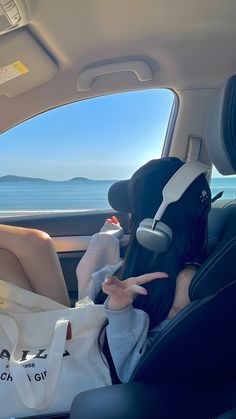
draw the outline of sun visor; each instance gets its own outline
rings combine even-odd
[[[57,65],[30,33],[28,30],[22,28],[0,36],[0,95],[4,95],[9,97],[13,97],[25,92],[42,84],[55,77],[58,70]]]

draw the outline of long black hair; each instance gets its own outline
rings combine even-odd
[[[133,208],[130,240],[125,259],[123,270],[121,275],[122,279],[151,272],[160,271],[166,272],[169,276],[168,278],[154,281],[144,285],[148,292],[147,296],[138,295],[133,304],[135,308],[142,309],[148,313],[150,321],[150,328],[154,327],[166,317],[172,305],[175,293],[177,275],[186,262],[196,262],[200,263],[204,260],[207,234],[207,217],[211,203],[211,194],[205,175],[200,175],[188,188],[179,201],[170,204],[161,219],[173,230],[173,237],[172,242],[167,252],[163,254],[156,254],[142,247],[136,240],[136,230],[141,220],[145,218],[153,218],[162,200],[162,189],[174,173],[184,164],[178,158],[166,158],[149,162],[135,173],[128,185],[129,198]]]

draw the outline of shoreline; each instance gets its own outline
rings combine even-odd
[[[48,215],[46,214],[53,215],[51,214],[75,213],[91,211],[92,211],[96,210],[91,208],[89,209],[78,209],[52,210],[0,210],[0,217],[7,217],[24,216],[43,215]],[[105,208],[104,210],[109,210],[109,208]]]
[[[65,209],[31,210],[0,210],[0,218],[4,218],[34,216],[49,215],[68,214],[74,214],[83,212],[96,211],[101,211],[105,212],[108,211],[112,211],[112,207],[106,207],[104,208],[96,208],[74,209]],[[216,207],[223,207],[231,204],[235,202],[235,198],[228,199],[224,199],[220,199],[215,201],[213,206]]]

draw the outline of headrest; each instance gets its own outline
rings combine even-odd
[[[213,99],[212,105],[210,106],[206,129],[206,145],[209,156],[216,168],[222,175],[231,175],[236,173],[236,93],[236,75],[233,75],[226,83],[223,87],[218,90]]]
[[[112,185],[108,193],[108,199],[110,204],[116,211],[127,212],[138,214],[141,218],[153,218],[163,199],[162,190],[170,179],[184,163],[177,158],[172,157],[158,159],[152,160],[137,170],[133,175],[130,180],[119,181]],[[201,174],[197,178],[177,202],[169,204],[161,220],[166,223],[172,228],[188,228],[198,216],[202,216],[204,212],[209,210],[210,206],[211,194],[205,175]]]

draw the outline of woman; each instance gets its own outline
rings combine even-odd
[[[119,182],[114,188],[118,193],[118,188],[122,189],[121,193],[126,206],[133,214],[133,224],[129,249],[127,253],[123,271],[123,278],[129,278],[122,281],[113,276],[107,279],[103,285],[103,292],[109,296],[105,303],[105,308],[109,323],[106,329],[109,348],[118,377],[123,382],[128,381],[143,354],[175,315],[190,302],[188,294],[189,285],[199,266],[204,260],[206,256],[207,220],[211,204],[211,194],[205,175],[201,175],[191,184],[178,201],[169,205],[160,220],[167,224],[173,232],[173,238],[168,250],[164,254],[153,253],[142,247],[136,239],[135,233],[140,221],[146,218],[153,218],[162,201],[162,192],[163,188],[169,180],[184,163],[174,157],[151,161],[139,169],[132,177],[130,181]],[[116,210],[121,210],[119,200],[113,199],[110,192],[112,205]]]
[[[162,191],[164,186],[173,175],[184,163],[174,157],[150,161],[136,172],[129,181],[121,184],[126,188],[133,219],[130,245],[127,253],[122,275],[123,281],[113,276],[106,279],[102,287],[103,291],[108,297],[104,304],[109,323],[106,329],[108,343],[118,377],[123,382],[128,381],[141,357],[149,346],[178,311],[189,303],[188,288],[197,266],[201,262],[204,255],[206,240],[207,217],[210,207],[211,200],[209,187],[205,175],[200,175],[189,187],[178,201],[168,206],[161,219],[165,223],[173,230],[173,238],[170,246],[166,253],[161,255],[148,251],[140,246],[135,237],[135,233],[140,221],[144,218],[152,218],[162,201]],[[35,230],[6,226],[0,226],[0,259],[1,273],[0,279],[14,283],[24,288],[51,298],[69,306],[69,300],[59,262],[50,237],[45,233]]]

